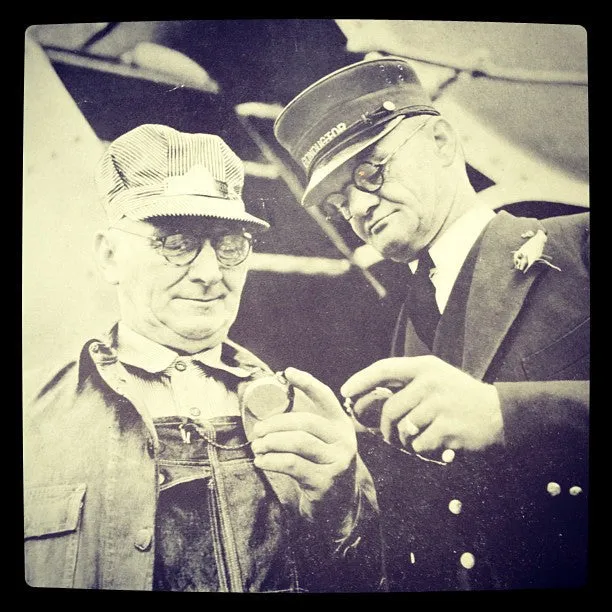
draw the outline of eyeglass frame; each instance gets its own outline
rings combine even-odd
[[[165,241],[170,237],[184,234],[191,235],[184,232],[177,232],[161,236],[143,234],[135,232],[116,226],[111,226],[107,229],[114,229],[139,237],[148,239],[153,243],[157,243],[157,247],[161,249],[161,253],[165,260],[171,265],[175,267],[185,267],[192,264],[201,252],[206,240],[210,241],[212,247],[215,252],[216,259],[220,265],[226,268],[233,268],[245,262],[252,251],[254,241],[254,237],[244,229],[240,232],[222,232],[220,237],[231,235],[232,236],[240,236],[246,239],[248,243],[248,248],[246,254],[243,259],[230,265],[220,260],[216,248],[214,244],[215,236],[208,236],[204,235],[200,237],[195,234],[190,234],[195,237],[201,238],[200,245],[196,250],[193,258],[184,263],[177,263],[170,260],[164,251],[165,247]]]
[[[410,133],[400,144],[384,157],[382,161],[376,163],[368,160],[362,161],[353,169],[351,177],[351,183],[360,191],[367,193],[377,193],[382,187],[384,183],[384,171],[386,166],[405,144],[419,132],[423,127],[429,123],[429,118]],[[347,207],[348,197],[342,192],[332,192],[325,197],[323,204],[334,208],[342,217],[346,221],[350,221],[354,216]],[[360,185],[356,179],[357,172],[365,166],[374,167],[375,171],[371,176],[381,179],[380,184],[374,185],[372,189],[365,188],[365,185]],[[345,200],[340,207],[328,201],[333,196],[339,196]]]

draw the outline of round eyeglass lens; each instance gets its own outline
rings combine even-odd
[[[214,246],[217,257],[220,263],[229,266],[234,266],[243,262],[249,254],[251,247],[251,241],[248,236],[237,234],[223,235],[214,242]]]
[[[371,162],[363,162],[355,168],[353,176],[353,181],[358,189],[368,192],[373,192],[379,189],[383,183],[383,166],[375,164]]]
[[[173,234],[165,237],[163,241],[163,255],[170,261],[179,264],[185,264],[190,262],[196,257],[202,242],[195,237],[184,234]]]
[[[324,211],[328,216],[333,217],[333,216],[337,217],[340,215],[346,220],[350,220],[351,216],[346,195],[336,192],[337,193],[332,193],[327,196],[324,202]]]

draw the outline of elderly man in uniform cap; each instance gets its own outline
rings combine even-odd
[[[586,585],[587,549],[589,320],[589,218],[587,213],[537,220],[494,211],[480,202],[466,172],[466,162],[457,133],[435,108],[409,63],[401,58],[385,57],[349,65],[323,78],[295,96],[275,121],[275,136],[308,176],[302,205],[319,207],[347,221],[359,238],[388,259],[408,265],[413,273],[395,329],[391,355],[350,376],[341,389],[361,426],[367,451],[362,451],[377,486],[387,545],[389,590],[449,590],[575,587]]]
[[[306,373],[289,367],[282,376],[274,373],[255,356],[226,338],[238,312],[254,235],[270,226],[246,211],[242,198],[243,164],[217,135],[182,133],[162,125],[142,125],[113,141],[101,160],[97,174],[110,226],[96,235],[95,252],[105,280],[116,286],[121,319],[108,336],[86,342],[78,359],[62,368],[43,386],[33,405],[24,412],[25,573],[27,584],[39,587],[145,590],[257,592],[280,591],[366,591],[384,588],[377,504],[372,479],[357,454],[354,426],[330,389]]]

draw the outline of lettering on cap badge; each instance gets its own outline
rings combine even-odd
[[[308,169],[313,159],[320,150],[327,144],[336,138],[347,129],[346,122],[341,122],[332,128],[322,136],[312,145],[301,159],[302,163],[306,169]]]

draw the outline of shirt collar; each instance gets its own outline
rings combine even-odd
[[[439,238],[432,246],[429,251],[436,267],[455,267],[460,269],[471,248],[484,228],[495,215],[494,211],[484,206],[478,206],[469,210],[455,221]]]
[[[117,335],[117,352],[119,360],[123,363],[137,367],[151,373],[160,373],[169,367],[178,359],[188,359],[209,367],[225,371],[237,377],[244,378],[250,376],[251,372],[239,367],[226,364],[222,359],[222,344],[213,347],[188,356],[181,356],[177,352],[150,339],[136,332],[124,323],[119,321]]]
[[[435,270],[432,276],[432,281],[436,289],[436,299],[441,310],[443,311],[453,285],[468,254],[481,232],[496,214],[493,210],[483,205],[479,205],[470,209],[455,221],[435,242],[429,249],[429,253],[435,265]],[[414,260],[409,263],[410,270],[414,273],[418,266],[418,260]]]

